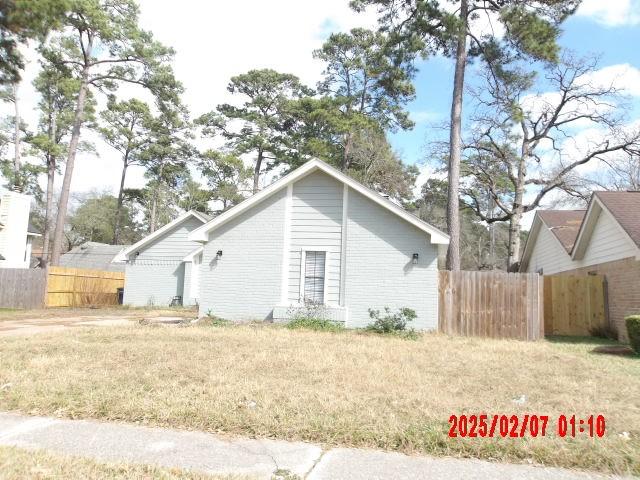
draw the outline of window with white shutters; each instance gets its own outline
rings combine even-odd
[[[305,251],[304,280],[304,303],[320,304],[324,303],[325,261],[326,263],[326,252],[322,251]]]

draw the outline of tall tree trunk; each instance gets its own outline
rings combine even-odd
[[[13,91],[14,109],[15,120],[14,123],[14,144],[15,148],[14,155],[14,174],[13,189],[18,192],[22,192],[21,178],[20,180],[21,170],[21,150],[20,127],[21,120],[19,108],[18,91],[18,83],[13,83],[12,87]]]
[[[353,135],[350,130],[345,136],[345,146],[343,154],[342,165],[341,169],[344,173],[349,167],[349,156],[352,148],[353,142]]]
[[[76,154],[80,138],[81,128],[84,121],[84,113],[89,74],[88,67],[85,67],[82,72],[81,82],[77,100],[74,121],[65,170],[61,194],[58,209],[55,232],[53,242],[51,260],[51,265],[58,265],[60,258],[62,247],[70,189]]]
[[[49,107],[48,123],[49,145],[49,151],[46,156],[47,176],[46,204],[45,209],[45,222],[43,236],[43,253],[42,258],[45,265],[50,264],[50,245],[52,226],[53,206],[54,186],[56,167],[56,157],[50,152],[56,144],[57,127],[56,116],[53,112],[51,104]]]
[[[50,260],[50,240],[52,227],[53,207],[54,186],[56,161],[53,155],[49,154],[47,161],[47,188],[46,195],[45,218],[45,226],[43,234],[43,260],[45,264],[49,264]]]
[[[467,52],[466,45],[468,25],[468,0],[461,0],[460,19],[461,25],[457,40],[456,59],[451,114],[450,139],[450,153],[448,169],[448,189],[447,222],[450,239],[446,265],[447,269],[455,271],[460,270],[460,229],[459,206],[459,183],[462,143],[461,138],[462,108],[464,88],[464,77],[467,58]]]
[[[526,137],[523,142],[522,153],[518,165],[512,212],[509,222],[508,271],[515,271],[519,268],[521,239],[520,241],[521,222],[523,214],[524,205],[523,204],[525,187],[527,158],[529,157],[529,147]]]
[[[519,266],[520,250],[521,242],[520,238],[522,214],[522,207],[520,207],[518,212],[514,212],[509,221],[509,244],[508,267],[508,271],[514,272],[518,270]]]
[[[254,170],[253,183],[253,195],[259,191],[259,182],[261,166],[263,159],[264,152],[260,148],[258,151],[258,155],[256,163]]]
[[[123,161],[123,165],[119,190],[115,215],[114,231],[113,244],[117,245],[119,241],[120,232],[121,224],[121,214],[123,202],[123,194],[126,176],[128,165],[128,160],[129,152],[127,151],[124,156]]]
[[[156,229],[157,216],[157,212],[158,192],[159,186],[157,186],[154,191],[152,197],[150,216],[149,233],[154,233]]]

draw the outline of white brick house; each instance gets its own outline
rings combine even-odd
[[[211,314],[234,321],[269,320],[284,321],[297,309],[310,302],[324,305],[327,315],[352,327],[361,327],[370,323],[368,309],[410,307],[419,315],[413,327],[420,329],[436,329],[438,314],[438,256],[445,252],[449,240],[446,234],[405,211],[397,205],[319,160],[312,160],[253,196],[191,232],[188,239],[203,244],[198,272],[200,315]]]

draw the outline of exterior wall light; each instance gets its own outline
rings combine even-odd
[[[220,260],[222,256],[223,252],[222,250],[218,250],[216,254],[216,260]]]
[[[413,253],[412,258],[412,264],[416,265],[417,263],[418,265],[419,254],[417,253]]]

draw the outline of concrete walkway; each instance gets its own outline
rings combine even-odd
[[[0,445],[48,450],[52,452],[91,458],[108,462],[150,464],[172,468],[179,468],[213,474],[235,474],[269,480],[276,471],[297,475],[299,479],[322,480],[428,479],[432,480],[479,479],[545,479],[574,480],[614,478],[568,470],[521,465],[501,464],[476,460],[427,457],[412,457],[396,453],[356,449],[336,448],[325,451],[319,446],[307,443],[270,440],[232,439],[203,433],[81,420],[68,420],[44,417],[30,417],[0,412]]]

